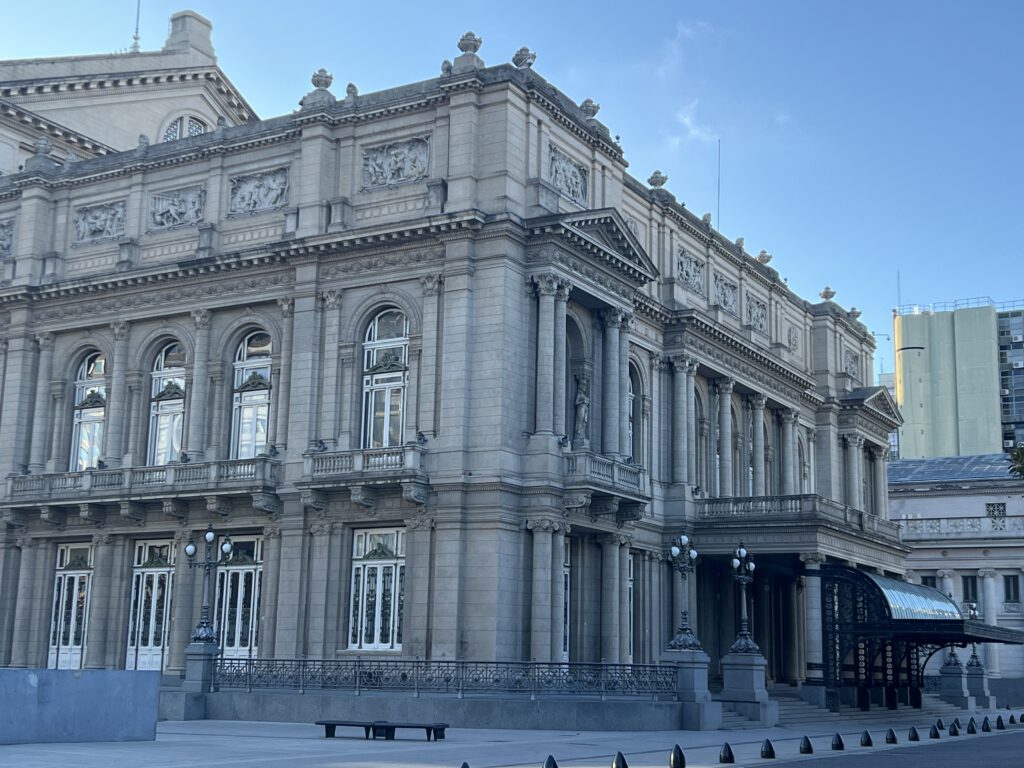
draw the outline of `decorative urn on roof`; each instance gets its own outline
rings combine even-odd
[[[668,182],[668,176],[664,174],[659,170],[655,170],[648,180],[649,185],[656,188],[661,188]]]
[[[470,31],[462,36],[458,43],[458,47],[462,52],[467,53],[476,54],[482,45],[483,40],[472,32]]]
[[[818,294],[822,299],[826,301],[830,301],[837,293],[829,287],[831,286],[827,286]]]

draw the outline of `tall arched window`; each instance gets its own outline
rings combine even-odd
[[[232,457],[241,459],[254,457],[267,452],[268,431],[270,415],[271,365],[272,342],[269,334],[261,330],[249,333],[237,347],[234,364],[234,386],[232,442]]]
[[[106,398],[105,397],[105,358],[101,353],[95,352],[88,355],[78,368],[75,383],[73,429],[69,467],[71,471],[83,471],[88,468],[97,466],[101,458],[103,449]]]
[[[628,447],[632,461],[637,464],[643,464],[644,460],[643,407],[643,396],[639,374],[634,366],[630,364],[628,379]]]
[[[404,425],[405,398],[408,374],[408,323],[405,314],[396,309],[388,309],[376,315],[368,326],[363,347],[364,356],[363,377],[363,448],[393,447],[401,445]]]
[[[185,353],[181,344],[173,342],[163,347],[157,356],[151,372],[151,395],[148,460],[149,465],[163,465],[178,459],[181,454],[185,391]]]

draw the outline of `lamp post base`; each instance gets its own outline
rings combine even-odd
[[[191,692],[206,693],[212,691],[214,663],[220,652],[220,647],[214,642],[193,642],[185,648],[186,665],[185,670],[185,677],[182,683],[182,690]]]

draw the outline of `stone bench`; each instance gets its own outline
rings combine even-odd
[[[315,721],[315,725],[324,725],[325,733],[325,738],[335,738],[336,727],[360,727],[364,729],[364,738],[369,739],[372,734],[373,739],[382,738],[389,740],[394,740],[396,729],[403,728],[424,729],[428,741],[444,740],[446,728],[450,726],[446,723],[418,723],[375,721],[331,720]]]
[[[320,721],[316,721],[314,725],[322,725],[325,729],[325,738],[334,738],[337,726],[361,727],[364,729],[364,738],[369,739],[371,730],[374,724],[372,721],[354,721],[332,720],[324,720]]]

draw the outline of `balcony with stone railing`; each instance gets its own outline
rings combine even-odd
[[[648,496],[646,472],[642,467],[636,464],[587,452],[580,451],[566,455],[565,478],[566,485],[570,487],[587,487],[621,493],[631,497]]]
[[[882,519],[868,512],[858,510],[815,494],[804,494],[787,496],[747,497],[718,498],[697,500],[698,518],[705,521],[733,522],[754,525],[765,523],[808,524],[831,524],[877,534],[887,539],[898,540],[900,526],[896,523]]]
[[[1024,536],[1024,516],[1000,517],[974,517],[943,517],[939,518],[907,517],[900,520],[903,530],[903,540],[909,542],[940,540],[945,541],[952,537],[962,540],[979,539],[995,539],[1006,540],[1007,545]]]
[[[400,487],[406,499],[417,504],[425,503],[429,481],[423,465],[426,450],[417,444],[390,448],[361,449],[344,451],[308,452],[303,455],[303,479],[295,484],[304,490],[304,503],[317,507],[325,503],[325,492],[347,489],[356,503],[372,509],[375,505],[378,488]]]

